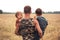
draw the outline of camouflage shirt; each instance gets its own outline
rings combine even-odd
[[[34,34],[36,30],[34,25],[33,20],[32,18],[28,19],[22,19],[20,23],[19,29],[18,33],[19,32],[21,36],[22,34],[23,40],[34,40],[35,36],[35,34]]]

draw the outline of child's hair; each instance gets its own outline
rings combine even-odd
[[[16,12],[15,17],[16,15],[16,19],[18,15],[21,14],[22,17],[22,12]]]
[[[41,15],[42,15],[42,9],[38,8],[37,8],[35,12],[36,14]]]

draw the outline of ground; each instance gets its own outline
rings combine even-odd
[[[22,40],[22,37],[20,36],[18,36],[14,34],[15,30],[15,20],[16,22],[15,14],[0,14],[0,40]],[[42,39],[40,40],[60,40],[60,14],[43,14],[43,15],[48,21],[48,25],[45,31],[45,33]],[[32,14],[31,17],[35,16],[35,14]]]

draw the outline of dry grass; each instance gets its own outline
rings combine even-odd
[[[22,37],[20,36],[18,36],[14,34],[15,28],[15,21],[16,19],[14,14],[0,14],[0,40],[22,40]],[[60,40],[60,14],[43,14],[43,16],[47,19],[49,24],[46,29],[45,34],[41,40]],[[34,15],[35,14],[30,15],[33,17]]]

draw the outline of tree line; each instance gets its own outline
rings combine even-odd
[[[60,11],[56,11],[50,12],[52,11],[48,12],[41,12],[44,14],[60,14]],[[3,12],[3,10],[0,10],[0,14],[9,14],[7,13],[11,14],[11,12]]]

